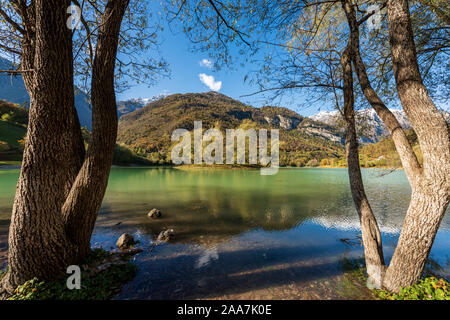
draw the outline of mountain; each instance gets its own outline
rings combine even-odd
[[[121,101],[117,102],[118,117],[120,118],[122,116],[142,108],[146,106],[147,104],[151,102],[151,99],[145,99],[139,98],[137,99],[133,99]]]
[[[375,143],[389,136],[389,133],[384,124],[373,109],[364,109],[356,112],[356,116],[357,128],[360,134],[362,142]],[[309,118],[335,127],[342,127],[342,119],[340,115],[337,111],[322,111],[317,114]],[[402,109],[392,109],[390,110],[397,119],[403,129],[407,130],[411,129],[411,125],[405,113]],[[445,111],[441,111],[448,122],[450,122],[450,113]]]
[[[172,132],[177,129],[193,130],[195,121],[202,121],[203,129],[216,128],[221,130],[242,128],[269,129],[280,129],[280,161],[282,165],[295,165],[302,166],[311,162],[315,163],[325,158],[339,158],[342,153],[342,135],[333,127],[304,117],[289,109],[269,106],[258,108],[251,107],[231,98],[216,92],[203,93],[175,94],[158,100],[121,117],[119,123],[118,142],[127,146],[139,155],[150,159],[155,162],[166,163],[170,162],[171,138]]]
[[[5,74],[0,74],[0,100],[4,100],[13,103],[24,105],[25,103],[29,103],[29,97],[22,78],[20,75],[13,76]],[[87,126],[90,130],[92,126],[92,114],[88,97],[84,93],[79,90],[76,90],[75,95],[75,105],[77,110],[81,125]],[[13,64],[8,60],[0,57],[0,70],[10,70],[15,68]]]
[[[146,105],[150,103],[166,97],[166,95],[160,95],[150,98],[135,98],[127,100],[125,100],[117,102],[118,117],[120,118],[122,116],[142,108],[146,106]]]
[[[372,143],[377,142],[381,139],[387,137],[389,133],[386,127],[373,109],[364,109],[356,112],[356,116],[357,128],[360,133],[362,141]],[[328,125],[337,127],[341,126],[342,120],[341,115],[336,111],[322,111],[317,114],[310,117],[313,120],[328,124]],[[391,111],[397,119],[402,127],[406,130],[412,128],[403,110],[391,109]]]
[[[22,105],[29,103],[29,96],[21,76],[17,75],[13,76],[5,74],[0,74],[0,99],[5,101]],[[92,113],[89,101],[89,97],[78,89],[75,90],[75,104],[82,127],[86,126],[90,131],[92,128]],[[118,117],[119,117],[142,108],[148,104],[163,97],[162,95],[147,99],[131,99],[123,101],[119,101],[117,104],[118,112]],[[0,57],[0,70],[12,70],[15,68],[12,62],[6,59]]]

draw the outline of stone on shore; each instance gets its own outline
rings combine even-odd
[[[120,250],[124,250],[128,249],[136,243],[133,237],[130,235],[126,233],[125,233],[121,235],[121,236],[118,240],[116,244],[116,245]]]

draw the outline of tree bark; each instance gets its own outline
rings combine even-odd
[[[24,4],[19,4],[16,10],[21,17],[25,28],[25,33],[22,40],[21,69],[24,70],[34,70],[35,66],[36,42],[36,12],[35,3],[31,2],[27,8]],[[70,101],[67,105],[67,109],[72,109],[72,114],[73,118],[72,125],[72,133],[73,137],[71,140],[72,147],[66,155],[69,171],[67,174],[67,180],[64,188],[65,196],[67,196],[84,160],[85,152],[84,143],[81,131],[81,128],[75,104]],[[26,88],[30,98],[30,107],[34,97],[35,86],[37,85],[34,81],[34,72],[21,73]]]
[[[50,1],[36,0],[35,5],[36,18],[35,29],[35,45],[33,65],[34,70],[32,78],[25,78],[30,94],[29,122],[22,166],[12,213],[9,236],[9,265],[8,272],[1,283],[10,292],[18,285],[34,277],[46,280],[61,276],[70,260],[73,247],[67,239],[64,230],[65,226],[61,217],[61,208],[65,200],[64,191],[67,187],[67,174],[73,170],[67,160],[73,153],[73,137],[74,117],[72,117],[74,108],[71,31],[66,28],[57,26],[65,26],[66,18],[66,9],[71,1]],[[33,52],[31,43],[24,60],[26,64],[31,63]]]
[[[397,246],[384,280],[384,286],[390,290],[397,291],[399,287],[412,285],[419,280],[423,270],[440,224],[445,213],[450,199],[450,139],[446,122],[442,115],[433,103],[423,82],[419,71],[407,0],[389,0],[388,5],[389,34],[392,60],[398,95],[404,110],[417,135],[423,155],[423,173],[413,188],[411,201]]]
[[[377,222],[365,193],[359,161],[358,143],[357,139],[354,108],[353,74],[350,53],[350,40],[349,45],[343,53],[341,59],[341,63],[343,70],[344,116],[346,134],[345,139],[346,154],[348,165],[348,171],[352,196],[360,219],[362,235],[368,280],[367,284],[371,288],[381,288],[382,280],[385,270],[384,259],[382,245],[381,234]]]
[[[71,241],[78,248],[77,261],[84,258],[90,253],[90,240],[94,226],[106,189],[113,158],[113,154],[116,141],[118,124],[114,83],[114,73],[120,28],[122,19],[129,2],[128,0],[113,0],[108,2],[103,16],[98,38],[94,63],[91,88],[93,117],[92,134],[86,158],[76,180],[64,205],[63,210],[67,233]]]

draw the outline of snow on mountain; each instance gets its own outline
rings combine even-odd
[[[337,111],[327,111],[323,110],[318,113],[317,114],[310,117],[312,120],[325,123],[329,125],[334,126],[337,124],[339,117],[339,115]]]
[[[388,136],[389,132],[381,120],[373,109],[364,109],[356,112],[357,128],[364,142],[377,142],[382,138]],[[322,111],[311,117],[312,120],[322,122],[332,126],[342,126],[342,119],[340,114],[336,111]],[[410,129],[411,126],[403,110],[397,109],[391,109],[391,111],[404,129]]]
[[[124,115],[140,109],[153,102],[161,99],[166,97],[166,95],[162,94],[161,95],[155,96],[151,98],[134,98],[117,102],[117,106],[118,114],[119,118]]]

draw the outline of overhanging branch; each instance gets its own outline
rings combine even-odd
[[[233,26],[229,25],[225,18],[222,15],[220,11],[217,7],[214,2],[214,0],[208,0],[208,1],[211,5],[218,16],[226,26],[228,28],[237,34],[241,40],[243,42],[250,47],[252,46],[243,38],[243,34],[244,36],[248,36],[248,35],[234,28]]]
[[[34,69],[29,69],[31,70],[0,70],[0,75],[1,73],[8,74],[20,74],[30,72],[34,72]]]
[[[0,8],[0,15],[3,16],[6,21],[10,24],[17,30],[24,35],[25,35],[26,32],[25,31],[20,25],[7,15],[5,11]]]

